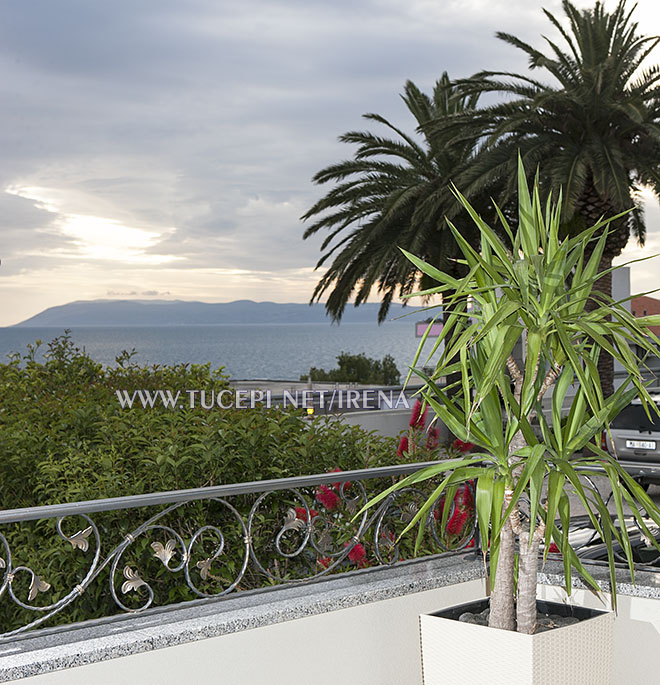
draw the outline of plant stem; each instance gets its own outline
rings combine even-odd
[[[506,630],[514,630],[515,599],[514,586],[515,558],[515,533],[512,527],[511,515],[503,524],[500,536],[500,546],[495,575],[495,580],[490,600],[489,626]],[[520,402],[523,378],[515,359],[511,355],[507,361],[507,367],[514,383],[514,397]],[[514,436],[509,447],[509,456],[526,444],[523,434],[519,429]],[[502,512],[503,516],[511,501],[512,489],[508,489],[505,493]],[[514,459],[510,456],[509,461]]]
[[[526,634],[533,634],[536,626],[536,599],[538,558],[540,539],[534,534],[530,546],[530,530],[524,530],[519,537],[519,553],[518,586],[516,609],[517,631]]]
[[[511,525],[510,519],[506,520],[500,535],[500,547],[494,585],[490,600],[489,626],[506,630],[514,630],[514,572],[515,550],[515,537]]]

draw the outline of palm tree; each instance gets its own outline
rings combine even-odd
[[[325,309],[334,320],[340,319],[347,303],[353,298],[356,306],[366,301],[375,286],[381,295],[382,301],[378,316],[378,322],[384,321],[394,296],[410,293],[419,288],[422,274],[400,251],[400,246],[451,273],[456,273],[461,267],[452,261],[459,253],[456,243],[445,223],[444,216],[458,211],[459,205],[448,189],[449,180],[471,157],[475,144],[468,141],[450,145],[438,135],[431,141],[424,132],[420,142],[378,114],[365,114],[364,119],[383,125],[396,135],[395,139],[365,131],[353,131],[340,136],[339,141],[358,146],[353,158],[324,168],[312,178],[315,184],[335,183],[334,187],[302,216],[303,220],[316,219],[304,232],[305,239],[326,228],[331,232],[320,248],[324,252],[316,268],[322,267],[331,257],[332,262],[314,290],[312,301],[318,301],[329,291]],[[406,82],[402,98],[419,128],[432,121],[474,110],[479,94],[465,95],[457,90],[445,72],[429,97],[410,81]],[[482,193],[479,198],[470,198],[483,210]]]
[[[429,137],[460,142],[480,140],[480,148],[475,160],[457,182],[472,194],[507,177],[510,185],[502,184],[501,201],[512,197],[518,151],[528,171],[540,166],[542,188],[556,197],[560,188],[563,192],[563,230],[575,233],[604,217],[611,217],[634,207],[641,187],[651,187],[657,195],[660,189],[660,66],[645,68],[641,65],[660,39],[641,36],[624,0],[609,14],[598,1],[593,8],[580,11],[569,0],[563,0],[563,9],[569,23],[566,29],[550,12],[543,10],[567,46],[563,49],[547,37],[548,55],[512,35],[499,32],[496,37],[528,54],[530,70],[542,70],[555,79],[555,85],[548,85],[526,75],[503,72],[484,71],[462,82],[467,97],[494,91],[510,99],[454,118],[450,123],[440,117],[429,129]],[[612,224],[599,269],[607,272],[595,286],[603,297],[611,296],[611,274],[607,271],[627,243],[631,230],[642,245],[646,230],[641,206]],[[599,363],[604,394],[613,392],[613,369],[611,357],[603,355]]]

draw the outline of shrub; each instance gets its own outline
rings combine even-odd
[[[341,353],[337,358],[339,368],[328,371],[312,367],[309,374],[301,375],[301,380],[359,383],[363,384],[396,385],[400,384],[400,374],[391,355],[387,355],[381,360],[369,358],[362,353],[355,355]]]
[[[310,418],[301,410],[168,408],[162,406],[122,408],[115,393],[119,389],[219,390],[228,388],[228,379],[221,369],[211,370],[210,365],[136,366],[130,352],[119,354],[116,367],[104,367],[79,350],[66,335],[49,342],[43,363],[36,360],[39,342],[0,367],[0,508],[7,509],[309,474],[382,465],[395,461],[396,442],[325,416]],[[13,553],[13,566],[30,566],[52,587],[34,601],[43,605],[61,599],[84,577],[94,547],[93,536],[89,537],[90,551],[83,553],[58,536],[54,519],[2,526]],[[210,522],[222,529],[228,540],[220,562],[214,565],[207,581],[215,584],[211,592],[230,585],[242,565],[242,535],[238,525],[217,501],[193,502],[171,512],[163,521],[187,542],[199,527]],[[256,519],[255,533],[264,565],[280,579],[312,574],[318,562],[315,556],[289,560],[277,555],[272,543],[290,507],[300,506],[290,492],[268,495]],[[172,536],[161,530],[137,539],[126,553],[116,575],[120,587],[124,564],[144,570],[160,605],[196,598],[179,574],[170,573],[154,555],[153,542],[165,545]],[[49,624],[92,618],[119,612],[108,591],[109,571],[107,567],[78,601],[50,620]],[[101,535],[103,559],[124,536],[163,508],[103,512],[92,517]],[[0,623],[4,630],[26,624],[32,617],[5,598],[0,604]],[[237,589],[249,589],[272,581],[251,566]],[[333,518],[342,517],[335,542],[342,547],[352,514],[343,512],[344,501]],[[67,517],[62,523],[65,534],[70,536],[88,525],[81,517]],[[12,585],[18,597],[27,598],[29,575],[20,571]],[[232,497],[231,502],[245,518],[256,497]],[[200,561],[214,549],[211,531],[197,549]],[[134,608],[144,602],[144,593],[130,592],[120,598]],[[312,489],[305,493],[319,510],[325,510]]]

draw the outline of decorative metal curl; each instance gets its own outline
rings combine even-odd
[[[242,536],[243,550],[243,556],[241,566],[238,573],[231,584],[219,592],[206,592],[200,589],[191,578],[190,566],[193,556],[193,550],[203,534],[212,531],[218,538],[219,542],[214,552],[208,557],[197,562],[195,567],[203,581],[210,579],[219,580],[211,571],[212,564],[224,553],[225,545],[225,539],[223,533],[218,527],[211,525],[202,526],[193,535],[187,547],[187,558],[184,568],[184,572],[187,586],[198,596],[204,598],[225,596],[230,593],[239,585],[246,573],[250,557],[250,539],[247,527],[240,514],[235,507],[225,500],[220,498],[212,500],[221,504],[228,509],[233,518],[238,524]]]
[[[0,569],[4,569],[3,579],[0,585],[0,599],[6,591],[10,581],[12,562],[11,550],[5,536],[0,533],[0,542],[4,551],[4,556],[0,558]]]
[[[219,504],[220,515],[213,509],[213,517],[184,535],[166,523],[166,517],[190,502],[185,501],[167,506],[130,531],[122,531],[119,542],[101,557],[101,538],[98,527],[88,515],[74,514],[56,519],[57,533],[72,554],[84,564],[85,572],[61,599],[46,606],[36,605],[49,597],[51,580],[36,567],[16,566],[7,538],[0,532],[0,598],[5,594],[18,606],[37,615],[36,619],[0,637],[6,638],[40,625],[80,597],[102,572],[108,572],[110,595],[121,612],[138,613],[149,609],[156,601],[148,564],[160,566],[169,574],[182,573],[181,585],[200,598],[215,598],[225,596],[238,589],[250,569],[278,584],[300,583],[326,575],[342,568],[347,559],[355,564],[363,553],[352,554],[358,545],[368,539],[376,561],[384,565],[396,563],[402,555],[396,536],[417,514],[427,495],[422,489],[411,487],[392,492],[376,506],[356,516],[369,500],[363,480],[354,480],[304,491],[294,488],[269,491],[257,494],[246,516],[224,498],[210,498],[205,502]],[[422,525],[426,528],[426,542],[441,552],[463,550],[472,542],[477,525],[476,517],[465,527],[458,545],[448,545],[439,523],[439,500],[425,515]],[[276,492],[279,498],[274,519],[268,514],[268,537],[260,530],[264,512]],[[446,518],[451,521],[456,512],[456,502],[445,498]],[[223,564],[230,548],[237,568]],[[279,563],[291,571],[292,578],[278,571]],[[474,502],[474,488],[468,484],[471,497]],[[138,560],[134,551],[138,548],[141,555]],[[588,487],[597,487],[589,480]]]
[[[326,575],[336,568],[344,561],[359,542],[367,526],[368,512],[364,511],[357,524],[355,524],[349,541],[336,550],[332,530],[336,526],[337,506],[342,503],[351,517],[369,501],[362,481],[349,484],[342,482],[337,489],[319,485],[314,496],[323,510],[312,515],[312,508],[305,497],[296,489],[276,491],[289,493],[304,512],[303,518],[297,516],[295,508],[289,508],[284,517],[282,525],[275,536],[274,545],[277,554],[283,559],[299,559],[307,548],[325,561],[318,570],[318,564],[312,574],[299,578],[284,578],[274,573],[262,563],[253,544],[250,548],[251,559],[256,568],[273,581],[292,583],[302,582]],[[268,496],[273,495],[274,491],[261,494],[254,503],[248,517],[248,528],[250,537],[254,537],[258,511]],[[301,537],[292,551],[284,550],[282,544],[286,537],[290,540],[292,535]],[[338,498],[335,506],[329,507],[324,505],[324,499],[330,497],[331,502]],[[351,498],[348,494],[349,488],[358,493]]]
[[[375,521],[373,540],[374,550],[377,559],[381,564],[388,565],[396,563],[401,555],[397,537],[391,528],[398,523],[408,524],[413,520],[420,510],[419,504],[415,501],[408,501],[406,496],[414,495],[417,499],[423,501],[427,500],[427,494],[418,488],[408,487],[390,493],[378,509]],[[474,516],[471,528],[464,534],[459,545],[451,547],[445,544],[438,532],[436,516],[439,512],[439,502],[447,502],[441,497],[430,509],[422,525],[430,532],[433,541],[442,552],[450,551],[454,552],[464,550],[474,538],[477,524]],[[453,498],[449,504],[447,519],[450,522],[456,510],[456,504]],[[383,556],[383,550],[387,550],[388,562]],[[474,498],[472,486],[466,484],[470,489],[471,496]]]

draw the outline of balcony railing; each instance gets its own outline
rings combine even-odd
[[[429,464],[404,465],[235,484],[11,510],[0,511],[0,639],[10,638],[43,624],[76,621],[124,612],[134,613],[187,600],[217,598],[270,585],[308,582],[338,571],[388,564],[413,556],[414,536],[397,539],[431,492],[424,483],[394,492],[376,506],[361,512],[366,502],[394,481]],[[428,513],[420,554],[454,552],[475,544],[476,523],[472,507],[473,493],[469,485],[443,513],[444,501],[440,499]]]

